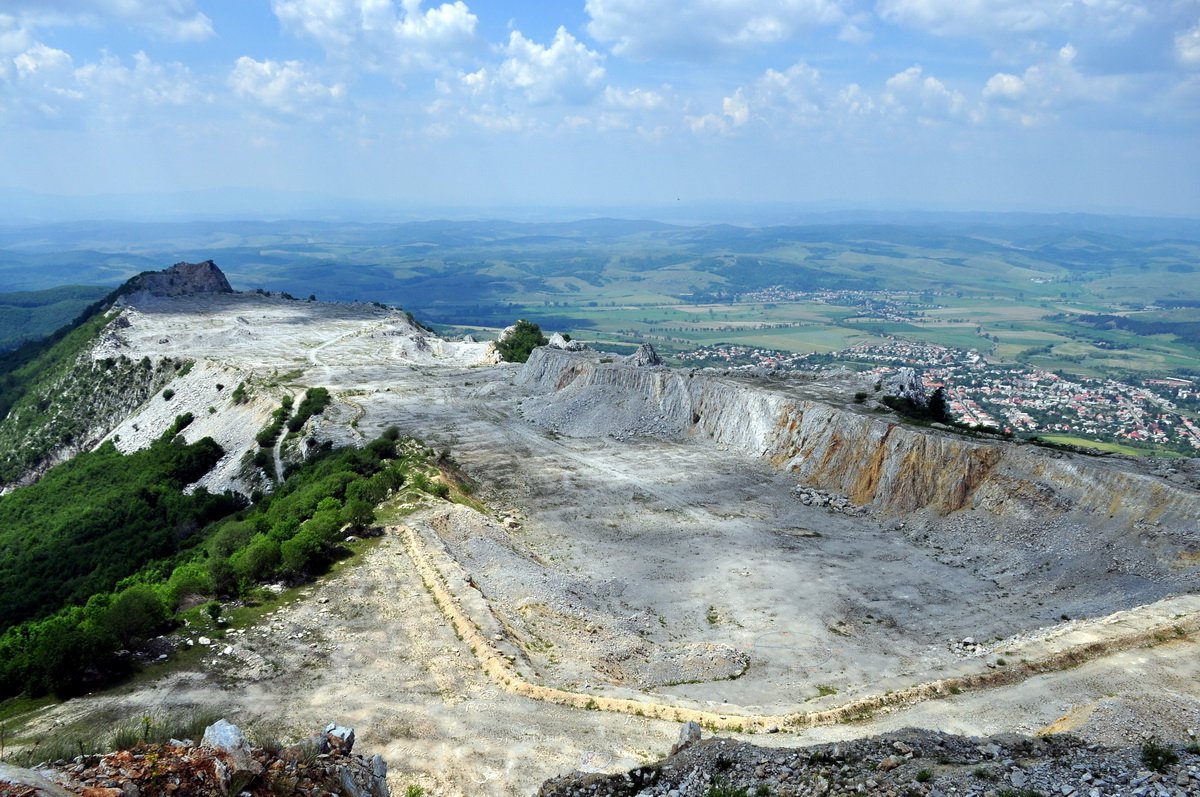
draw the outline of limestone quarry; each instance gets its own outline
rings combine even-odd
[[[756,377],[666,368],[647,350],[630,358],[564,345],[537,348],[526,364],[497,363],[491,344],[442,340],[393,307],[321,303],[226,291],[216,281],[195,291],[169,285],[124,296],[91,358],[188,359],[193,364],[127,415],[93,431],[126,451],[148,444],[185,411],[196,417],[184,436],[216,438],[227,456],[201,483],[210,490],[271,489],[267,477],[247,461],[256,434],[282,396],[326,386],[335,403],[276,454],[282,465],[322,441],[353,446],[393,425],[450,456],[475,489],[476,507],[440,502],[397,517],[381,539],[250,629],[239,630],[193,668],[46,709],[34,721],[46,730],[82,717],[181,706],[217,706],[242,722],[276,715],[307,729],[331,719],[355,727],[362,744],[387,759],[393,794],[411,782],[437,794],[531,794],[546,780],[573,771],[624,772],[662,756],[688,720],[773,747],[849,739],[910,726],[970,735],[1071,731],[1092,742],[1129,745],[1150,734],[1177,739],[1200,724],[1200,658],[1194,638],[1200,623],[1200,469],[1193,459],[1154,465],[1087,456],[905,423],[876,402],[854,403],[855,392],[872,389],[851,373]]]

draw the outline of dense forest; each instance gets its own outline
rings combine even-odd
[[[182,416],[163,437],[144,450],[123,456],[110,442],[52,468],[40,481],[0,498],[0,633],[19,622],[45,616],[68,604],[82,604],[94,593],[107,591],[152,559],[171,555],[201,527],[238,507],[233,495],[214,496],[201,489],[185,496],[183,488],[206,473],[225,452],[209,437],[189,445],[176,436],[187,416]]]
[[[55,467],[39,482],[0,499],[0,554],[3,558],[5,632],[0,637],[0,697],[53,692],[63,696],[85,691],[128,673],[133,664],[124,652],[179,623],[179,612],[210,600],[248,595],[264,579],[300,581],[320,572],[344,552],[341,542],[346,534],[373,524],[375,506],[403,484],[445,498],[447,486],[431,479],[430,451],[414,441],[401,439],[394,427],[362,449],[323,450],[291,470],[275,491],[249,506],[233,495],[183,494],[181,487],[208,469],[220,452],[209,439],[186,445],[176,433],[184,419],[147,450],[124,456],[108,445]]]

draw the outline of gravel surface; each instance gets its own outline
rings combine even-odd
[[[874,738],[791,749],[772,749],[727,739],[710,739],[687,744],[683,750],[657,763],[610,777],[577,773],[546,782],[538,797],[732,797],[736,795],[875,795],[993,797],[1077,796],[1169,797],[1200,794],[1200,755],[1188,752],[1179,744],[1161,744],[1176,760],[1150,771],[1142,747],[1108,748],[1067,736],[1037,738],[1006,735],[987,738],[972,738],[910,729]]]

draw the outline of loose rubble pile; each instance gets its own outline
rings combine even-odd
[[[878,737],[797,749],[771,749],[725,739],[699,740],[699,728],[689,722],[670,758],[617,776],[576,773],[545,782],[538,797],[632,796],[693,797],[769,795],[775,797],[794,795],[958,795],[962,797],[1029,797],[1055,795],[1066,797],[1172,797],[1200,794],[1200,755],[1177,746],[1160,745],[1150,748],[1110,748],[1087,744],[1071,736],[1026,737],[1013,734],[980,739],[910,729]],[[1164,758],[1147,757],[1146,750],[1165,751]],[[1150,770],[1151,762],[1162,770]]]
[[[867,512],[866,507],[854,504],[845,496],[810,487],[801,484],[792,488],[791,492],[801,503],[807,506],[822,507],[830,511],[844,514],[850,516],[864,516]]]
[[[345,797],[390,797],[386,781],[387,765],[380,756],[353,755],[354,730],[330,723],[323,732],[293,745],[276,750],[253,748],[240,730],[224,719],[207,728],[199,746],[188,740],[172,740],[165,744],[147,744],[101,756],[79,756],[71,762],[60,761],[31,771],[0,765],[0,797],[137,797],[174,794],[178,797],[222,797],[226,795],[322,797],[335,794]]]
[[[949,646],[951,651],[962,657],[979,656],[985,655],[989,652],[989,648],[977,640],[973,637],[964,637],[963,639],[952,642]]]

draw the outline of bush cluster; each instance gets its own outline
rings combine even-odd
[[[546,345],[548,341],[537,324],[523,320],[518,320],[510,333],[497,342],[497,349],[503,361],[525,363],[533,349],[539,346]]]
[[[331,401],[328,389],[321,387],[315,387],[306,391],[305,395],[292,418],[287,423],[287,427],[290,433],[297,433],[311,417],[323,413]]]
[[[281,406],[272,412],[271,421],[258,432],[255,439],[260,447],[266,449],[272,448],[276,443],[285,423],[290,416],[294,401],[290,395],[285,395],[281,400]]]
[[[131,657],[120,653],[171,627],[181,606],[219,597],[244,596],[263,580],[283,578],[298,582],[321,571],[342,552],[340,542],[348,530],[359,530],[374,523],[374,507],[428,464],[425,449],[402,455],[394,427],[363,449],[330,450],[297,467],[276,491],[249,507],[235,495],[213,496],[199,489],[187,496],[181,489],[208,471],[221,455],[220,447],[207,438],[187,446],[176,434],[183,418],[147,450],[124,456],[109,444],[53,468],[40,482],[0,498],[0,614],[0,699],[22,693],[71,695],[127,674]]]

